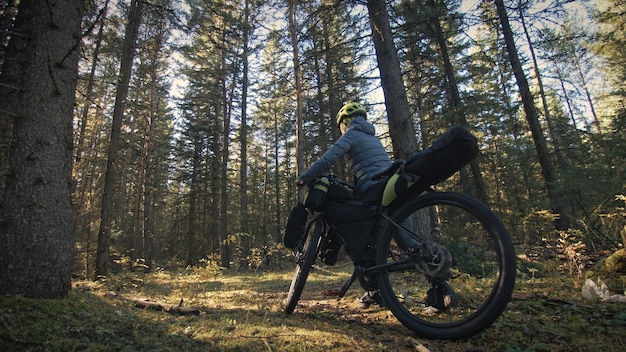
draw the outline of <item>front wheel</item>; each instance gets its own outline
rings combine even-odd
[[[290,314],[293,312],[301,295],[309,273],[316,259],[320,241],[324,228],[324,222],[318,218],[308,224],[306,240],[301,248],[296,252],[296,268],[294,276],[292,280],[285,306],[285,313]]]
[[[514,286],[516,267],[514,248],[509,235],[499,218],[484,204],[464,194],[432,192],[411,200],[394,211],[378,242],[376,258],[378,265],[394,262],[411,255],[432,259],[432,261],[387,268],[378,272],[378,283],[386,304],[401,323],[423,337],[437,339],[457,339],[470,337],[489,327],[501,314],[510,300]],[[449,295],[453,304],[440,309],[433,309],[432,286],[443,284],[457,295]],[[426,247],[409,255],[405,251],[407,234],[420,243],[426,243]],[[405,236],[396,236],[400,230]],[[394,223],[404,226],[401,230]]]

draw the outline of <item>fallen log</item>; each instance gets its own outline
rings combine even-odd
[[[178,314],[184,315],[193,314],[198,315],[200,314],[200,310],[196,308],[184,307],[180,305],[176,305],[139,299],[135,301],[135,307],[140,308],[146,308]]]
[[[109,298],[113,298],[120,299],[126,301],[133,301],[135,306],[135,307],[145,309],[152,309],[166,312],[174,314],[187,315],[191,314],[198,315],[200,314],[200,309],[196,308],[186,307],[181,306],[183,302],[182,298],[178,305],[159,302],[151,301],[147,299],[142,299],[134,300],[126,297],[122,295],[117,292],[106,292],[105,297]]]

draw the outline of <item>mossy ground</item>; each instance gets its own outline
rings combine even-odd
[[[340,288],[351,273],[352,265],[343,260],[332,267],[317,266],[308,280],[301,301],[292,315],[283,314],[283,305],[292,275],[292,269],[243,271],[195,268],[148,273],[130,272],[115,275],[100,281],[75,281],[73,289],[66,298],[58,300],[28,299],[18,296],[0,297],[0,351],[365,351],[414,351],[418,345],[431,351],[623,351],[626,347],[626,306],[622,303],[586,301],[580,295],[582,281],[561,273],[546,274],[541,270],[534,269],[531,275],[519,274],[515,292],[506,312],[492,327],[472,338],[459,341],[440,341],[423,339],[402,326],[388,310],[377,308],[359,310],[354,301],[360,290],[354,285],[343,299],[324,296],[322,291]],[[200,314],[182,315],[135,307],[134,300],[143,299],[167,303],[200,308]]]

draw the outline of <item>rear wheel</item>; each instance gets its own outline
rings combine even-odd
[[[305,241],[301,248],[296,252],[296,268],[294,276],[292,280],[285,306],[285,313],[290,314],[293,312],[301,295],[309,273],[316,259],[320,241],[324,228],[324,222],[319,218],[314,220],[308,225],[307,232],[307,236]]]
[[[425,262],[388,268],[379,272],[378,281],[385,302],[392,312],[401,323],[423,337],[437,339],[458,339],[472,336],[489,327],[503,312],[511,297],[514,286],[516,267],[514,248],[508,233],[499,219],[488,207],[476,200],[463,194],[434,192],[411,200],[396,210],[392,216],[393,222],[404,225],[407,233],[421,243],[427,243],[427,247],[412,254],[406,253],[406,235],[402,241],[396,241],[398,228],[389,223],[380,238],[377,248],[377,265],[394,262],[412,255],[425,258]],[[437,283],[440,293],[450,288],[457,294],[452,305],[443,309],[434,309],[431,305],[433,298],[428,290]]]

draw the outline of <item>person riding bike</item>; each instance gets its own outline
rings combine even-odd
[[[371,179],[377,174],[391,166],[392,161],[381,142],[375,135],[375,127],[367,119],[367,113],[362,104],[355,102],[349,102],[340,109],[336,117],[336,123],[342,133],[341,137],[316,161],[304,172],[299,176],[296,182],[298,188],[313,182],[320,177],[326,174],[342,157],[346,156],[349,169],[354,179],[354,186],[357,197],[365,195],[371,187],[381,181]],[[427,304],[438,309],[445,309],[458,298],[446,281],[439,280],[439,282],[432,282],[432,288],[428,291]],[[365,295],[356,299],[359,307],[366,308],[373,304],[385,305],[377,288],[367,285]],[[397,239],[407,249],[412,247],[414,240],[408,236],[397,234]]]
[[[372,176],[389,167],[392,161],[379,139],[375,135],[375,128],[367,119],[367,114],[364,107],[360,104],[355,102],[351,102],[344,105],[339,111],[336,117],[336,123],[342,133],[341,137],[315,162],[304,172],[299,177],[297,183],[300,186],[311,183],[329,171],[342,157],[346,156],[349,168],[354,177],[356,193],[363,194],[373,185]]]

